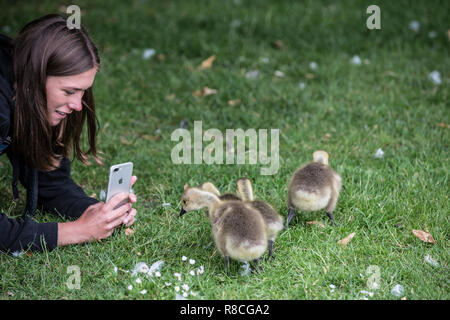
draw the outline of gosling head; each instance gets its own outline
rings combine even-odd
[[[253,192],[252,185],[250,180],[246,178],[239,178],[236,182],[236,192],[241,199],[245,201],[253,201]]]
[[[185,213],[190,211],[199,210],[206,207],[210,205],[211,201],[219,201],[219,199],[213,194],[195,187],[188,187],[186,184],[181,199],[182,203],[182,207],[180,213],[180,217],[184,215]]]
[[[210,192],[218,196],[220,196],[220,193],[213,183],[209,182],[204,182],[199,188],[206,191]]]
[[[328,160],[329,156],[327,152],[326,151],[318,150],[313,153],[313,160],[314,162],[318,162],[323,164],[328,165]]]

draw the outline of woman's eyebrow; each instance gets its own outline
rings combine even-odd
[[[87,90],[91,87],[84,89],[72,87],[64,87],[64,89],[67,89],[75,91],[82,91]]]

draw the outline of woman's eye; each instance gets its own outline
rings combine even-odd
[[[64,90],[64,91],[66,94],[67,95],[71,95],[75,93],[76,92],[68,91]]]

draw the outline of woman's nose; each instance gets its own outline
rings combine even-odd
[[[69,103],[68,104],[69,108],[74,110],[75,111],[81,111],[82,109],[82,103],[81,98],[79,99],[75,100],[77,101],[73,101]]]

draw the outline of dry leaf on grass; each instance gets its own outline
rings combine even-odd
[[[130,236],[134,234],[135,232],[134,230],[130,228],[126,228],[124,231],[124,232],[126,236]]]
[[[317,225],[323,228],[325,228],[325,226],[322,222],[318,221],[307,221],[306,223],[310,225]]]
[[[124,137],[121,137],[120,139],[121,143],[126,144],[124,145],[129,145],[133,144]]]
[[[432,243],[436,243],[436,242],[432,236],[432,235],[424,231],[420,230],[415,230],[413,229],[412,231],[414,235],[415,236],[424,242]]]
[[[155,141],[159,140],[159,137],[157,136],[152,136],[144,134],[143,136],[142,134],[142,139],[147,140],[151,140]]]
[[[241,99],[236,99],[234,100],[230,100],[228,101],[228,105],[233,107],[234,106],[235,106],[241,103]]]
[[[216,58],[215,54],[202,62],[201,65],[196,69],[201,70],[202,70],[206,69],[211,68],[213,63]]]
[[[216,89],[212,89],[207,87],[202,88],[204,89],[194,91],[192,94],[194,96],[198,97],[212,95],[217,93],[218,91]]]
[[[347,246],[347,245],[352,239],[354,237],[356,233],[354,232],[350,234],[346,237],[338,241],[338,244],[342,246],[343,248]]]
[[[278,39],[279,40],[276,40],[272,42],[272,46],[276,49],[282,49],[284,48],[284,44],[283,41]]]

